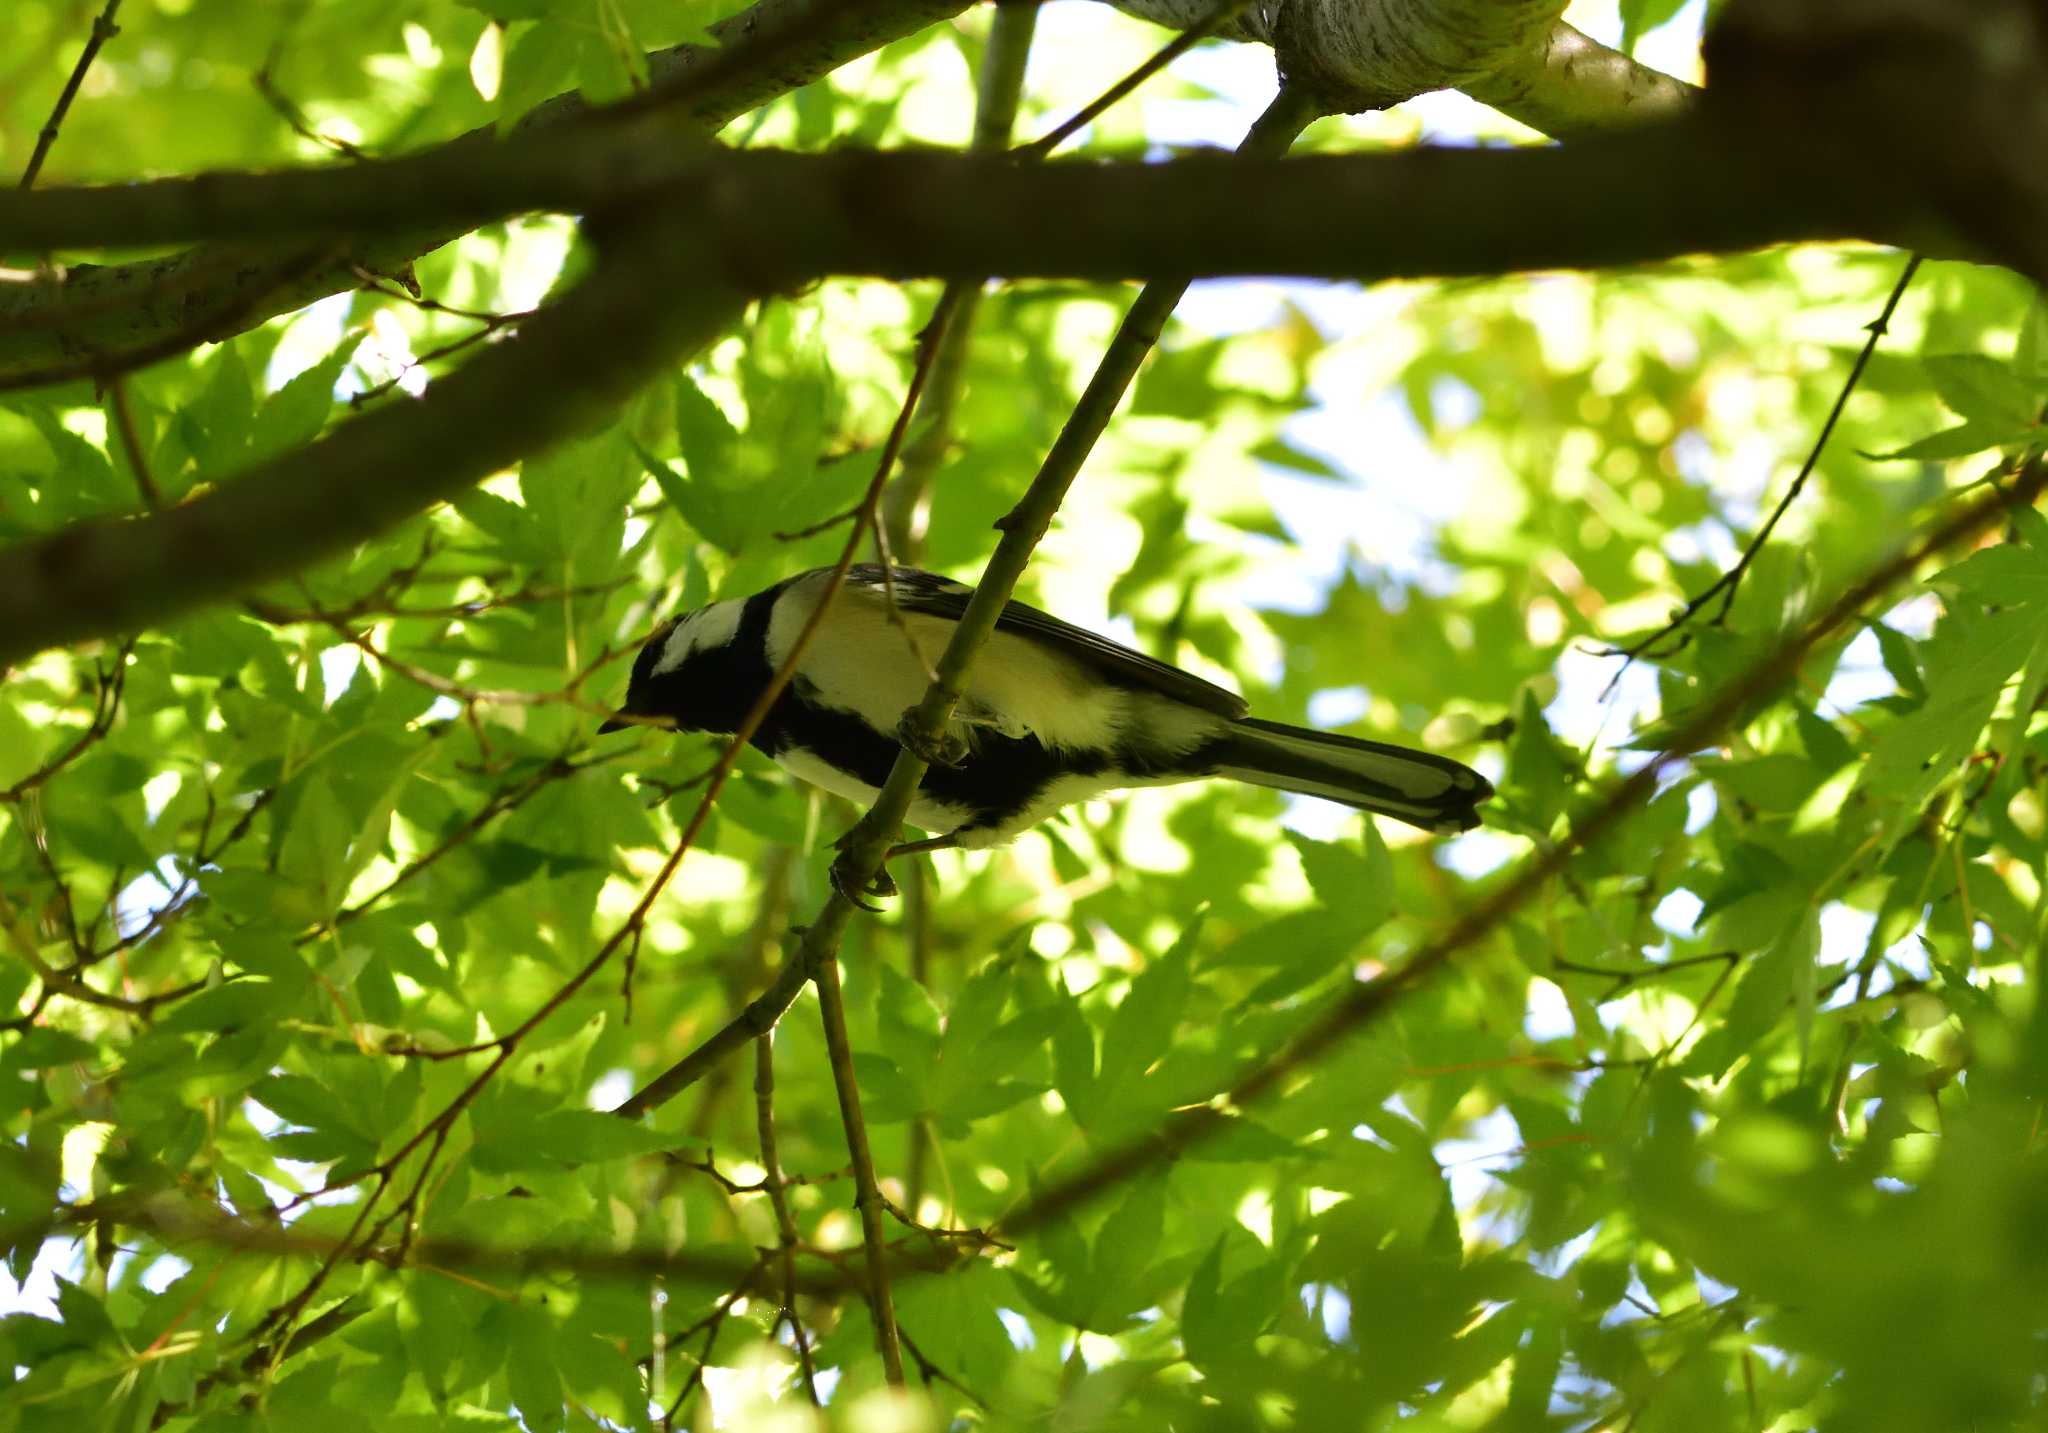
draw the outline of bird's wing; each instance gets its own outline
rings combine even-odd
[[[1227,718],[1243,718],[1250,708],[1237,694],[1104,637],[1068,623],[1026,604],[1011,600],[997,620],[997,628],[1032,639],[1087,665],[1115,681],[1142,687]],[[902,609],[958,621],[964,614],[974,589],[920,569],[893,568],[895,600]],[[858,564],[848,571],[848,584],[878,592],[884,591],[883,570],[878,564]]]

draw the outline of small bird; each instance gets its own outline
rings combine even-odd
[[[1114,789],[1168,784],[1218,776],[1330,800],[1445,835],[1472,828],[1493,787],[1462,763],[1425,752],[1256,719],[1242,697],[1169,665],[1013,600],[975,662],[941,751],[919,752],[932,760],[907,819],[935,836],[888,852],[999,846],[1069,805]],[[751,738],[752,744],[801,780],[867,805],[876,797],[903,742],[898,731],[972,596],[971,587],[918,569],[855,565],[777,702]],[[600,732],[638,725],[733,734],[782,663],[829,585],[830,570],[816,568],[746,598],[714,602],[659,629],[638,653],[623,709]]]

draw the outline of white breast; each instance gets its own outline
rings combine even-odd
[[[973,742],[978,729],[996,729],[1009,736],[1035,735],[1048,749],[1108,753],[1126,745],[1135,732],[1155,754],[1178,755],[1192,750],[1228,724],[1227,719],[1154,691],[1121,688],[1103,681],[1090,666],[1047,643],[999,629],[977,657],[956,716],[955,729]],[[920,700],[956,623],[924,613],[902,612],[892,621],[885,592],[876,588],[847,586],[837,596],[824,626],[807,647],[796,671],[812,700],[855,714],[880,733],[893,733],[907,710]],[[1110,770],[1095,776],[1061,776],[1000,826],[969,832],[960,843],[969,849],[1003,844],[1066,806],[1111,790],[1183,779],[1137,780]],[[801,579],[776,598],[765,645],[770,666],[782,666],[827,584],[822,573]],[[792,747],[776,760],[799,778],[867,806],[878,790],[834,768],[807,750]],[[957,804],[921,799],[909,810],[909,822],[935,834],[950,834],[975,813]]]
[[[1127,691],[1104,683],[1087,665],[1040,641],[998,629],[976,659],[956,719],[965,725],[988,725],[1014,737],[1029,732],[1050,748],[1097,750],[1113,747],[1128,730],[1141,729],[1171,750],[1188,750],[1221,724],[1209,714],[1154,693]],[[885,592],[871,587],[843,587],[819,636],[808,646],[797,670],[824,703],[859,714],[879,731],[892,732],[905,712],[921,698],[956,623],[923,613],[901,612],[892,622]],[[780,667],[827,584],[823,573],[796,582],[778,599],[770,621],[766,644],[770,664]]]
[[[777,764],[807,783],[851,800],[863,808],[871,806],[880,790],[832,766],[805,748],[789,747],[775,757]],[[949,834],[974,814],[970,809],[956,804],[921,798],[913,801],[907,816],[909,823],[934,834]]]

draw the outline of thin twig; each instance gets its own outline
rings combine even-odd
[[[140,430],[125,380],[117,376],[107,386],[108,401],[115,421],[115,428],[146,508],[153,512],[162,510],[164,502],[141,438]]]
[[[857,504],[798,529],[773,531],[772,536],[779,542],[794,542],[808,539],[843,523],[854,521],[860,516],[861,506]]]
[[[540,691],[517,689],[477,689],[417,666],[393,655],[339,619],[330,617],[315,606],[312,613],[345,641],[371,658],[382,668],[415,684],[468,705],[542,706],[566,704],[597,714],[608,714],[607,709],[595,703],[583,700],[567,689]],[[264,604],[257,609],[268,621],[275,610]]]
[[[63,1206],[32,1221],[0,1225],[0,1232],[15,1248],[36,1243],[63,1230],[107,1223],[148,1231],[172,1244],[201,1243],[229,1250],[305,1258],[356,1257],[388,1267],[468,1268],[507,1276],[557,1271],[591,1279],[665,1276],[683,1281],[717,1284],[772,1296],[773,1285],[762,1281],[764,1261],[657,1247],[613,1248],[585,1243],[497,1243],[471,1236],[417,1237],[403,1253],[395,1246],[364,1249],[347,1235],[315,1233],[269,1216],[243,1218],[207,1201],[195,1201],[168,1191],[145,1198],[121,1196]],[[798,1268],[795,1286],[799,1294],[827,1296],[844,1292],[844,1278],[829,1270]],[[824,1252],[805,1248],[804,1254],[824,1258]]]
[[[812,1405],[822,1407],[815,1384],[815,1372],[809,1342],[796,1306],[794,1253],[800,1239],[784,1188],[775,1134],[773,1034],[756,1039],[755,1093],[759,1150],[764,1173],[762,1181],[774,1212],[779,1240],[778,1252],[782,1278],[781,1313],[791,1330],[804,1391]]]
[[[927,989],[931,986],[932,918],[929,857],[923,855],[908,858],[900,883],[903,896],[902,924],[909,949],[909,972],[912,980]],[[906,1204],[913,1214],[921,1207],[925,1183],[925,1170],[929,1161],[934,1136],[929,1119],[918,1117],[910,1121],[908,1154],[904,1182]]]
[[[1015,155],[1023,159],[1043,159],[1062,142],[1136,89],[1147,79],[1251,7],[1253,0],[1223,0],[1204,19],[1181,33],[1065,121],[1035,141],[1017,148]]]
[[[409,360],[389,378],[348,397],[349,408],[355,411],[398,387],[407,375],[489,339],[499,332],[534,317],[537,310],[525,310],[503,313],[465,309],[442,302],[418,292],[390,288],[383,277],[357,265],[355,271],[365,290],[408,304],[422,311],[479,323],[478,329]]]
[[[276,786],[260,791],[219,843],[209,849],[206,844],[214,816],[214,800],[210,791],[207,800],[207,812],[184,875],[168,897],[152,910],[141,926],[104,947],[89,952],[80,962],[80,967],[92,965],[143,944],[159,933],[188,908],[198,886],[199,873],[245,836],[253,826],[255,819],[277,793]]]
[[[713,962],[720,971],[730,1005],[737,1007],[763,982],[769,979],[781,958],[791,892],[789,876],[798,859],[794,848],[777,842],[761,855],[756,907],[739,949]],[[692,1111],[687,1129],[694,1136],[709,1140],[716,1129],[724,1100],[738,1082],[735,1062],[716,1065]],[[841,1177],[850,1178],[850,1168]]]
[[[1708,964],[1732,965],[1740,962],[1741,954],[1735,951],[1719,951],[1621,971],[1573,962],[1556,956],[1551,963],[1553,969],[1561,972],[1605,979],[1612,983],[1595,998],[1595,1003],[1605,1004],[1638,985],[1665,978]]]
[[[982,1247],[996,1248],[1013,1252],[1015,1247],[983,1228],[945,1228],[929,1226],[918,1222],[909,1211],[884,1195],[881,1199],[881,1203],[890,1216],[909,1229],[935,1242],[954,1240]]]
[[[1607,685],[1609,693],[1634,660],[1645,655],[1655,658],[1667,657],[1682,649],[1687,638],[1662,652],[1652,650],[1658,643],[1679,632],[1717,595],[1723,600],[1713,622],[1717,625],[1725,620],[1745,574],[1768,542],[1778,523],[1802,493],[1863,374],[1922,260],[1919,254],[1910,256],[1877,318],[1865,327],[1868,337],[1851,368],[1797,475],[1761,529],[1749,542],[1735,565],[1691,600],[1659,630],[1625,647],[1607,649],[1600,654],[1625,659]]]
[[[38,133],[37,142],[18,185],[24,192],[33,186],[88,71],[102,47],[120,33],[115,21],[122,0],[107,0],[105,7],[94,20],[84,48],[42,129]]]
[[[986,285],[985,280],[950,280],[947,295],[954,312],[937,355],[928,392],[921,409],[922,426],[904,451],[898,475],[887,496],[885,525],[892,545],[912,566],[919,560],[928,518],[929,492],[939,466],[951,448],[954,417],[963,392],[969,344]],[[978,82],[976,112],[968,149],[973,153],[999,152],[1010,146],[1037,17],[1036,5],[998,5],[993,21]]]
[[[422,311],[487,324],[502,324],[532,316],[532,311],[518,311],[508,314],[487,310],[468,309],[436,299],[414,289],[389,287],[390,277],[355,264],[353,271],[363,289],[411,306]],[[409,278],[409,272],[400,279]]]
[[[983,1410],[991,1412],[991,1406],[987,1400],[931,1360],[906,1333],[902,1337],[904,1347],[911,1355],[918,1368],[921,1380],[928,1385],[934,1382],[941,1382],[953,1388]]]
[[[316,130],[309,121],[303,111],[276,83],[273,72],[283,56],[284,42],[280,37],[272,46],[262,65],[251,78],[253,86],[266,103],[297,135],[311,143],[329,149],[350,159],[360,161],[371,157],[366,151],[351,142]]]
[[[136,638],[131,637],[122,643],[115,655],[111,677],[104,671],[97,671],[94,714],[85,731],[56,756],[0,792],[0,804],[16,804],[40,788],[109,734],[118,710],[125,683],[127,665],[136,644]]]
[[[630,578],[618,578],[606,582],[557,586],[527,584],[515,592],[441,604],[415,605],[399,603],[388,595],[389,583],[380,583],[378,589],[339,607],[296,609],[265,602],[255,615],[270,625],[319,624],[366,618],[418,619],[467,619],[499,610],[605,594],[626,585]]]
[[[525,781],[494,793],[479,810],[435,845],[400,869],[385,885],[352,906],[338,910],[330,924],[336,927],[362,917],[397,890],[471,839],[498,816],[515,809],[552,782],[571,777],[587,769],[618,760],[622,754],[601,755],[582,762],[572,761],[573,751],[552,759]],[[299,944],[306,944],[323,932],[324,926],[301,934]]]
[[[34,934],[5,894],[0,892],[0,930],[16,954],[45,985],[56,994],[89,1005],[145,1016],[162,1006],[206,988],[204,979],[139,998],[112,995],[90,986],[75,973],[56,968],[43,958]],[[68,916],[69,894],[65,898],[67,923],[76,953],[79,948],[76,926]],[[41,850],[41,842],[31,837],[31,845]]]

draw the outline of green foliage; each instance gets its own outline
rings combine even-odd
[[[2048,1029],[2034,991],[2048,877],[2048,526],[2032,513],[1918,574],[1770,691],[1744,688],[1759,659],[1879,560],[2035,450],[2048,389],[2048,316],[2008,275],[1928,264],[1802,497],[1733,597],[1628,666],[1611,657],[1721,575],[1798,469],[1899,269],[1894,254],[1783,252],[1640,273],[1411,287],[1362,309],[1326,289],[1167,336],[1033,565],[1030,598],[1244,688],[1261,714],[1437,746],[1497,779],[1486,831],[1443,844],[1306,808],[1254,789],[1193,787],[1084,806],[1004,851],[934,860],[923,897],[854,926],[842,953],[856,1076],[886,1196],[894,1301],[928,1428],[2018,1428],[2039,1422],[2044,1375],[2041,1107]],[[38,657],[0,686],[0,1254],[20,1289],[0,1317],[0,1433],[32,1430],[746,1426],[799,1406],[806,1360],[841,1427],[883,1416],[847,1145],[814,998],[800,997],[774,1032],[772,1127],[793,1238],[791,1308],[747,1050],[639,1123],[603,1111],[699,1045],[770,980],[823,900],[828,846],[857,816],[747,754],[646,926],[581,983],[695,810],[708,741],[593,731],[657,620],[830,559],[900,400],[926,292],[845,281],[759,305],[743,329],[587,434],[299,579],[125,641]],[[718,11],[639,0],[338,0],[263,19],[225,0],[131,0],[50,172],[95,179],[322,158],[247,83],[262,64],[317,131],[389,152],[517,118],[558,91],[614,99],[646,81],[645,51],[698,36]],[[303,443],[479,324],[379,286],[159,364],[103,396],[79,384],[0,398],[0,541],[141,509],[126,421],[165,503]],[[1123,292],[1013,284],[984,299],[921,560],[971,579],[1115,323]],[[1222,1096],[1375,979],[1434,945],[1731,683],[1748,697],[1738,725],[1384,1012],[1241,1108]],[[744,117],[730,138],[784,144],[960,142],[985,18],[974,15]],[[413,277],[448,308],[509,315],[545,294],[571,256],[564,225],[534,220],[468,235],[419,260]],[[0,87],[0,145],[11,160],[43,121],[74,7],[20,0],[13,16],[38,83]],[[1101,40],[1032,67],[1031,129],[1069,111],[1157,39],[1108,20]],[[1197,1122],[1206,1136],[1042,1222],[1034,1202],[1081,1168]],[[1634,0],[1620,11],[1630,43],[1680,7]],[[1130,105],[1098,125],[1098,151],[1143,138]],[[1319,128],[1325,148],[1375,137],[1365,120]]]

